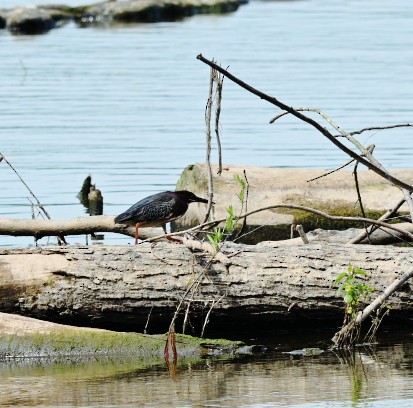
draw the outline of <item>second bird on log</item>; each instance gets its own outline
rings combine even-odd
[[[174,220],[184,215],[188,208],[189,204],[193,202],[208,203],[208,200],[199,197],[191,192],[183,190],[174,192],[168,191],[155,194],[147,197],[141,200],[132,206],[127,210],[115,218],[115,223],[122,223],[135,226],[135,244],[138,244],[139,230],[140,227],[147,227],[162,226],[166,235],[166,223]],[[178,240],[168,237],[169,240],[177,241]]]

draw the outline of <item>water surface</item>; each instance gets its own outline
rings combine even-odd
[[[0,406],[87,407],[257,407],[367,407],[371,408],[392,407],[406,408],[413,405],[412,343],[403,342],[392,345],[381,345],[374,347],[360,347],[355,353],[326,351],[319,356],[297,357],[284,353],[288,346],[271,348],[266,354],[229,358],[207,358],[195,360],[180,360],[176,370],[168,370],[163,361],[148,361],[122,358],[63,362],[19,361],[0,365]]]

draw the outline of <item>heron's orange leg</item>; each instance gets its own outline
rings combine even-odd
[[[135,245],[139,244],[138,243],[139,231],[138,233],[139,229],[140,225],[141,227],[141,223],[137,223],[135,229]]]

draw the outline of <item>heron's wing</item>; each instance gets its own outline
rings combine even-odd
[[[150,222],[168,218],[171,216],[175,200],[173,197],[164,193],[160,193],[145,198],[136,203],[123,213],[119,215],[115,218],[115,222],[125,222],[129,221],[138,222],[146,221]]]

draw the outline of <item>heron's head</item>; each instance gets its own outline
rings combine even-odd
[[[182,199],[188,203],[188,204],[194,202],[208,203],[208,200],[197,196],[193,193],[189,191],[183,190],[181,191],[175,191],[175,193],[179,195],[181,199]]]

